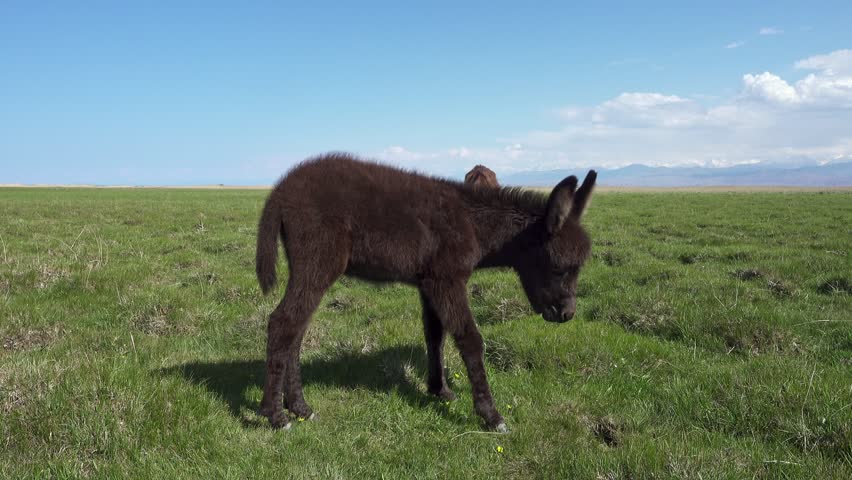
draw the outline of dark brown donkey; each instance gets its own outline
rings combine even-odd
[[[303,398],[299,360],[302,339],[312,314],[327,289],[343,274],[371,280],[407,282],[419,288],[427,350],[429,392],[445,399],[455,398],[444,377],[443,345],[446,332],[453,337],[465,364],[472,387],[475,410],[490,428],[506,432],[504,421],[494,405],[483,363],[483,342],[468,305],[466,284],[474,268],[511,267],[516,271],[533,309],[548,321],[563,322],[574,317],[577,276],[590,251],[590,240],[579,221],[590,197],[597,174],[591,170],[577,191],[577,177],[571,176],[559,183],[549,196],[516,188],[479,188],[359,160],[344,154],[328,154],[302,162],[281,179],[268,197],[259,224],[256,263],[257,276],[264,294],[276,284],[277,240],[282,239],[289,264],[289,277],[284,298],[269,317],[265,386],[259,413],[268,417],[273,427],[286,429],[291,424],[282,406],[282,388],[286,406],[293,415],[309,419],[313,413]]]

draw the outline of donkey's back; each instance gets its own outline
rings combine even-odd
[[[265,248],[259,248],[265,255],[264,261],[258,256],[258,272],[263,286],[265,278],[275,280],[268,273],[271,254],[275,249],[273,228],[279,225],[291,267],[300,264],[307,265],[312,259],[299,256],[315,254],[311,245],[331,245],[345,253],[344,273],[371,280],[414,282],[440,252],[454,257],[442,261],[474,262],[475,241],[462,190],[466,187],[459,183],[426,176],[375,163],[356,160],[346,154],[329,154],[302,163],[289,172],[277,185],[270,196],[261,223],[261,232],[269,222]],[[266,264],[261,275],[261,262]]]

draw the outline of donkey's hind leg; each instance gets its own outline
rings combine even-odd
[[[287,428],[290,423],[282,407],[282,392],[286,402],[288,410],[298,417],[309,418],[312,413],[303,396],[299,360],[301,343],[311,317],[325,292],[344,271],[346,264],[346,252],[327,249],[317,249],[314,243],[309,256],[297,256],[288,250],[291,261],[291,270],[284,298],[269,317],[267,347],[266,377],[261,405],[259,413],[268,417],[273,428]]]
[[[288,293],[275,309],[269,316],[268,325],[266,375],[261,404],[258,414],[268,417],[273,428],[289,428],[289,421],[282,407],[282,398],[281,391],[286,374],[283,353],[279,347],[282,342],[283,324],[288,323],[289,316],[285,308]]]
[[[284,299],[270,316],[268,326],[266,377],[260,413],[268,417],[273,428],[288,428],[289,420],[283,411],[282,392],[288,408],[294,415],[305,418],[311,417],[311,410],[303,398],[299,361],[301,342],[313,312],[319,304],[323,294],[330,284],[305,286],[300,285],[292,275]]]

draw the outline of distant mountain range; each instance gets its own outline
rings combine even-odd
[[[598,184],[608,186],[664,187],[689,186],[823,186],[827,187],[852,186],[852,161],[808,166],[792,166],[757,164],[726,167],[652,167],[638,164],[614,169],[598,169]],[[499,181],[505,185],[546,186],[554,185],[567,176],[572,174],[578,176],[581,181],[587,170],[578,168],[573,170],[530,171],[500,176]]]

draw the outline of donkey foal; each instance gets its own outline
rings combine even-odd
[[[455,398],[444,377],[443,346],[446,334],[451,335],[463,359],[472,386],[474,407],[488,428],[506,432],[505,422],[495,407],[484,369],[483,342],[468,305],[466,284],[474,268],[513,267],[534,310],[550,322],[563,322],[572,319],[576,306],[576,286],[580,269],[590,253],[591,241],[579,223],[595,183],[596,173],[590,170],[579,190],[574,175],[561,181],[549,196],[516,188],[483,188],[431,177],[357,159],[345,154],[327,154],[302,162],[281,179],[270,194],[262,211],[257,239],[256,272],[262,291],[268,293],[276,282],[277,241],[282,239],[290,269],[284,298],[269,316],[265,386],[259,413],[268,417],[274,428],[288,428],[290,423],[284,407],[297,417],[310,418],[312,411],[303,398],[299,358],[302,339],[312,314],[327,289],[343,274],[375,281],[399,281],[419,288],[428,365],[428,392],[445,399]]]

